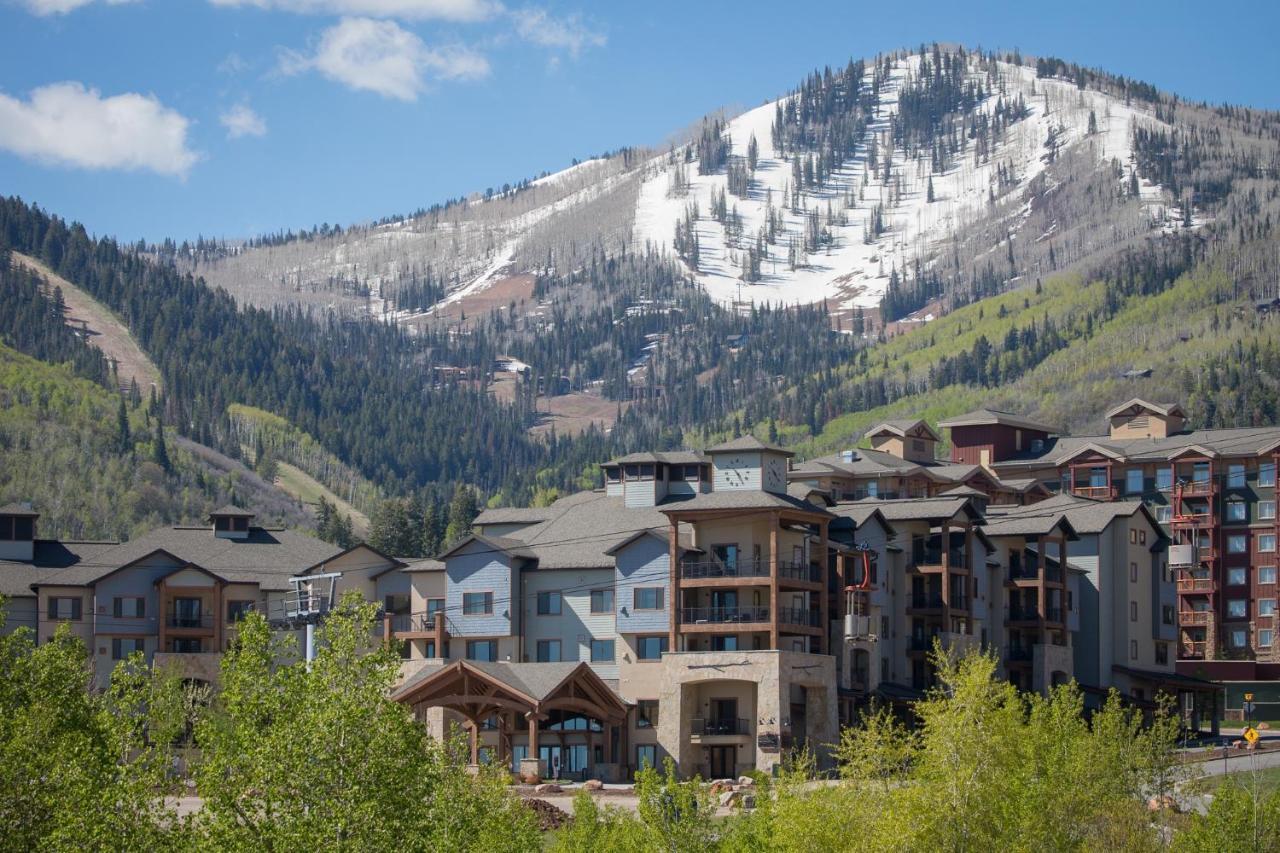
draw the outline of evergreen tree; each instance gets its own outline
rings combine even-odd
[[[459,485],[456,489],[449,505],[448,517],[443,546],[448,547],[458,542],[470,532],[471,525],[478,512],[476,495],[469,485]]]
[[[162,424],[157,422],[156,427],[156,431],[152,449],[152,460],[165,471],[169,473],[172,469],[172,464],[167,449],[164,433],[164,428]]]
[[[127,412],[124,397],[120,396],[117,414],[117,437],[120,453],[125,454],[131,452],[132,448],[132,442]]]

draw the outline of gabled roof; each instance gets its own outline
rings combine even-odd
[[[962,513],[972,521],[981,522],[983,517],[968,497],[945,497],[939,496],[930,498],[902,499],[889,500],[870,498],[859,501],[839,503],[832,511],[834,515],[845,516],[856,510],[868,508],[878,509],[890,524],[897,521],[923,521],[932,522],[949,520]]]
[[[1042,423],[1011,413],[988,408],[982,408],[939,422],[939,428],[949,428],[971,426],[984,426],[999,425],[1044,432],[1054,434],[1064,432],[1060,428]]]
[[[1213,449],[1203,444],[1191,444],[1175,449],[1168,454],[1167,458],[1171,460],[1175,459],[1188,455],[1193,455],[1202,456],[1209,459],[1217,458],[1219,454]]]
[[[406,562],[385,554],[371,545],[364,543],[358,543],[325,558],[298,572],[299,576],[308,574],[317,569],[327,565],[335,560],[357,551],[364,550],[370,552],[390,565],[380,568],[379,575],[393,569],[406,567]],[[374,577],[379,576],[375,573]]]
[[[793,482],[788,485],[787,492],[791,497],[807,501],[813,496],[818,496],[821,500],[823,505],[829,507],[834,505],[835,501],[830,490],[804,484],[800,482]]]
[[[533,524],[546,521],[556,515],[556,511],[548,507],[504,507],[498,508],[485,509],[474,519],[473,524],[479,525],[494,524]]]
[[[868,524],[874,522],[880,525],[889,537],[896,536],[896,531],[888,521],[878,507],[871,501],[842,504],[836,520],[832,525],[833,530],[845,520],[852,523],[855,530],[862,528]]]
[[[1124,451],[1118,447],[1097,441],[1090,441],[1074,447],[1055,460],[1056,464],[1063,464],[1083,455],[1092,454],[1100,455],[1113,460],[1123,460],[1125,456]]]
[[[836,474],[858,477],[893,476],[931,475],[932,468],[924,466],[919,463],[906,460],[884,451],[860,448],[855,451],[856,457],[847,460],[839,453],[818,457],[799,463],[788,472],[788,479],[794,480]]]
[[[1166,417],[1172,416],[1185,417],[1185,413],[1181,406],[1175,403],[1171,404],[1154,403],[1138,398],[1133,398],[1107,411],[1105,416],[1110,419],[1131,410],[1138,411],[1146,411]]]
[[[626,455],[607,462],[604,466],[613,466],[621,464],[652,463],[667,464],[700,464],[708,461],[703,454],[693,451],[670,451],[668,452],[639,452]]]
[[[444,571],[446,567],[444,563],[438,560],[430,558],[424,558],[410,561],[404,566],[403,571],[409,573]]]
[[[784,511],[799,512],[817,516],[828,516],[829,512],[805,500],[786,495],[756,490],[732,490],[699,494],[687,499],[668,499],[658,506],[659,511],[666,513],[679,513],[724,510],[762,510],[775,509]]]
[[[943,491],[939,493],[939,496],[952,497],[964,497],[977,498],[985,500],[990,497],[985,493],[968,485],[962,484]]]
[[[644,529],[636,532],[613,545],[603,552],[610,556],[615,556],[627,547],[641,538],[650,537],[664,544],[668,544],[668,538],[656,529]],[[701,550],[693,548],[686,543],[677,543],[677,551]]]
[[[1046,536],[1058,530],[1066,534],[1066,538],[1073,541],[1080,538],[1064,512],[1057,513],[1032,513],[1003,516],[989,515],[984,531],[990,537],[1015,536],[1023,537],[1030,536]]]
[[[209,518],[222,517],[232,517],[251,518],[255,517],[255,513],[231,504],[228,504],[209,513]]]
[[[584,662],[513,663],[458,660],[442,665],[426,664],[392,692],[392,700],[412,703],[423,702],[430,706],[436,699],[446,707],[465,705],[475,709],[492,706],[495,702],[510,706],[511,700],[534,711],[561,708],[602,712],[616,720],[624,718],[628,706],[620,696]],[[490,685],[490,692],[485,695],[459,696],[448,692],[456,687],[459,679],[464,683],[471,679]]]
[[[901,437],[905,437],[919,428],[923,428],[933,440],[940,441],[941,437],[924,419],[897,419],[882,422],[872,427],[866,431],[865,435],[869,437],[885,433]]]
[[[989,521],[994,522],[1000,519],[1020,517],[1065,515],[1078,535],[1088,535],[1100,533],[1117,518],[1129,518],[1139,513],[1145,516],[1158,537],[1164,537],[1163,530],[1142,500],[1097,501],[1066,494],[1060,494],[1045,500],[1024,506],[1014,505],[990,507],[987,515]]]
[[[38,517],[39,513],[28,507],[15,502],[0,506],[0,515],[26,517]]]
[[[471,533],[451,548],[436,557],[437,560],[444,561],[455,555],[474,542],[479,542],[495,553],[505,553],[514,557],[529,559],[535,559],[534,555],[523,541],[508,537],[489,536],[477,533]]]
[[[706,448],[706,454],[748,451],[772,452],[788,456],[794,456],[793,452],[781,447],[763,442],[751,435],[747,435]]]

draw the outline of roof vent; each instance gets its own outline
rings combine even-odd
[[[850,463],[855,461],[859,458],[857,452],[852,449],[847,449],[840,452],[840,460],[843,462]]]

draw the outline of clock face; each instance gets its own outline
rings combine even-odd
[[[784,460],[774,457],[770,457],[767,462],[765,473],[765,488],[776,492],[785,491],[786,471],[786,465]]]

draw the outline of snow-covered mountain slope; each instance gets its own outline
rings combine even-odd
[[[937,51],[893,54],[867,63],[862,76],[856,140],[819,181],[797,186],[798,165],[818,148],[779,151],[774,130],[780,108],[799,101],[801,90],[748,111],[725,123],[729,163],[700,170],[697,139],[658,152],[633,149],[584,161],[508,191],[481,195],[388,223],[200,258],[199,272],[243,301],[261,305],[293,303],[364,313],[416,327],[491,310],[504,282],[521,273],[557,275],[586,266],[599,254],[652,251],[675,257],[676,232],[695,210],[696,263],[686,250],[680,264],[717,303],[786,305],[824,301],[840,315],[879,305],[893,274],[935,272],[951,284],[978,276],[978,265],[1008,258],[992,275],[1007,282],[1027,273],[1058,270],[1143,234],[1199,225],[1167,190],[1137,175],[1134,130],[1168,130],[1152,102],[1077,84],[1074,80],[1038,77],[1036,68],[974,53],[963,54],[962,76],[981,96],[962,113],[940,117],[934,151],[902,143],[902,122],[919,119],[919,109],[906,116],[902,98],[919,98],[923,75],[937,74]],[[743,168],[752,139],[759,150],[748,183],[731,186],[730,167]],[[543,311],[518,287],[520,314]],[[718,196],[731,215],[712,213]],[[1024,250],[1015,263],[1013,245]]]
[[[766,103],[728,122],[733,154],[745,158],[752,137],[760,148],[747,198],[727,197],[742,219],[741,240],[728,240],[725,227],[709,215],[713,194],[726,191],[726,174],[699,175],[686,165],[687,188],[679,188],[672,175],[680,164],[669,163],[648,173],[641,188],[636,217],[636,239],[669,247],[678,222],[695,203],[701,215],[696,224],[700,258],[694,277],[716,301],[787,304],[832,300],[840,307],[872,307],[880,303],[892,269],[908,270],[918,257],[926,259],[963,228],[990,213],[994,199],[1020,194],[1050,163],[1046,142],[1053,133],[1060,155],[1072,148],[1086,149],[1098,165],[1117,160],[1126,174],[1133,169],[1132,131],[1136,125],[1160,126],[1153,116],[1098,92],[1080,90],[1071,82],[1036,78],[1035,69],[997,62],[999,82],[975,111],[990,115],[1002,98],[1006,103],[1021,94],[1029,114],[1009,127],[1004,139],[984,158],[975,157],[976,142],[968,140],[952,168],[935,173],[927,157],[912,159],[885,144],[903,86],[919,74],[922,57],[913,54],[895,61],[888,83],[880,88],[877,110],[859,154],[842,165],[821,189],[800,191],[798,206],[786,202],[793,175],[791,163],[777,154],[772,141],[772,128],[780,101]],[[743,283],[743,253],[763,228],[768,206],[781,209],[785,229],[772,244],[766,244],[758,282]],[[794,269],[788,257],[791,240],[802,240],[808,214],[816,210],[833,237],[830,246],[808,254]],[[875,139],[880,158],[893,157],[890,182],[884,181],[884,165],[868,169],[867,152]],[[1152,216],[1165,216],[1163,193],[1149,183],[1142,193],[1152,204]],[[883,217],[885,231],[877,236],[868,233],[877,206]],[[1013,177],[1001,187],[1000,168]]]

